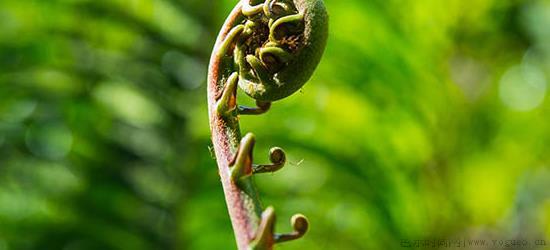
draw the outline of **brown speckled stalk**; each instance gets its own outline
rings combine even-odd
[[[216,110],[216,97],[220,95],[221,89],[223,85],[222,82],[226,76],[223,72],[221,58],[218,56],[217,49],[230,30],[241,19],[241,5],[237,4],[225,22],[216,42],[211,58],[209,66],[208,81],[208,101],[210,125],[215,154],[228,209],[232,224],[237,244],[239,249],[247,249],[255,234],[257,228],[260,222],[261,212],[261,207],[254,187],[251,188],[250,192],[246,193],[243,191],[231,180],[229,163],[232,159],[238,147],[241,138],[240,134],[238,120],[225,121]]]

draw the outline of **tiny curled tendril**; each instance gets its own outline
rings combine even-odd
[[[319,63],[325,48],[328,31],[328,16],[322,0],[241,0],[227,19],[218,38],[210,63],[208,79],[209,108],[213,147],[213,155],[218,164],[220,174],[237,243],[239,249],[272,249],[275,243],[284,242],[300,238],[308,231],[309,223],[305,216],[298,214],[291,218],[292,232],[281,234],[275,233],[275,209],[270,206],[264,209],[261,204],[256,186],[252,180],[253,175],[264,173],[273,173],[282,169],[288,160],[283,148],[275,147],[269,151],[270,164],[254,164],[253,153],[256,138],[254,134],[248,133],[241,137],[239,119],[240,115],[260,115],[270,110],[273,102],[284,98],[300,90],[309,79]],[[240,106],[237,102],[237,92],[238,88],[255,100],[255,107]]]

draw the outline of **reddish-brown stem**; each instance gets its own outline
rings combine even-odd
[[[231,29],[236,24],[242,20],[241,9],[241,5],[237,4],[225,22],[217,39],[210,61],[208,77],[208,101],[210,125],[214,149],[228,209],[238,247],[240,249],[247,249],[254,237],[260,222],[261,214],[261,207],[255,187],[250,178],[243,184],[247,186],[244,188],[242,182],[239,186],[231,179],[230,168],[229,164],[233,158],[237,150],[241,138],[238,120],[237,116],[224,117],[217,110],[217,99],[221,94],[223,87],[223,83],[227,78],[228,69],[223,68],[227,66],[222,62],[224,55],[219,55],[218,51],[221,44]]]

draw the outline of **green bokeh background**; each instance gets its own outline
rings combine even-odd
[[[330,36],[324,58],[315,74],[299,93],[276,103],[266,115],[240,118],[243,132],[254,131],[258,140],[254,160],[265,163],[270,146],[281,146],[287,151],[290,163],[280,172],[256,177],[264,204],[274,206],[278,214],[277,231],[290,231],[289,218],[297,211],[308,216],[312,227],[304,239],[279,245],[277,249],[402,249],[403,240],[432,239],[545,239],[550,244],[550,100],[550,1],[546,0],[406,0],[325,0],[330,16]],[[137,249],[235,249],[235,244],[216,166],[209,152],[210,138],[206,102],[206,71],[209,55],[219,28],[237,0],[1,0],[0,5],[0,249]],[[254,103],[240,92],[239,103]]]

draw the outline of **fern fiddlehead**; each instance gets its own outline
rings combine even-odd
[[[256,174],[276,171],[282,168],[287,160],[282,148],[273,148],[270,152],[271,164],[262,165],[254,164],[252,154],[256,138],[251,132],[241,137],[238,115],[257,115],[267,112],[271,106],[271,102],[285,98],[298,90],[309,80],[320,60],[325,47],[328,31],[328,17],[322,0],[241,0],[232,11],[224,24],[216,42],[210,61],[208,80],[208,92],[209,114],[213,145],[230,217],[239,249],[272,249],[274,243],[287,241],[299,238],[304,235],[308,228],[308,221],[303,215],[297,214],[290,220],[295,232],[284,234],[274,234],[275,212],[272,206],[263,209],[252,176]],[[244,107],[237,104],[237,87],[241,88],[246,94],[256,100],[256,107]]]

